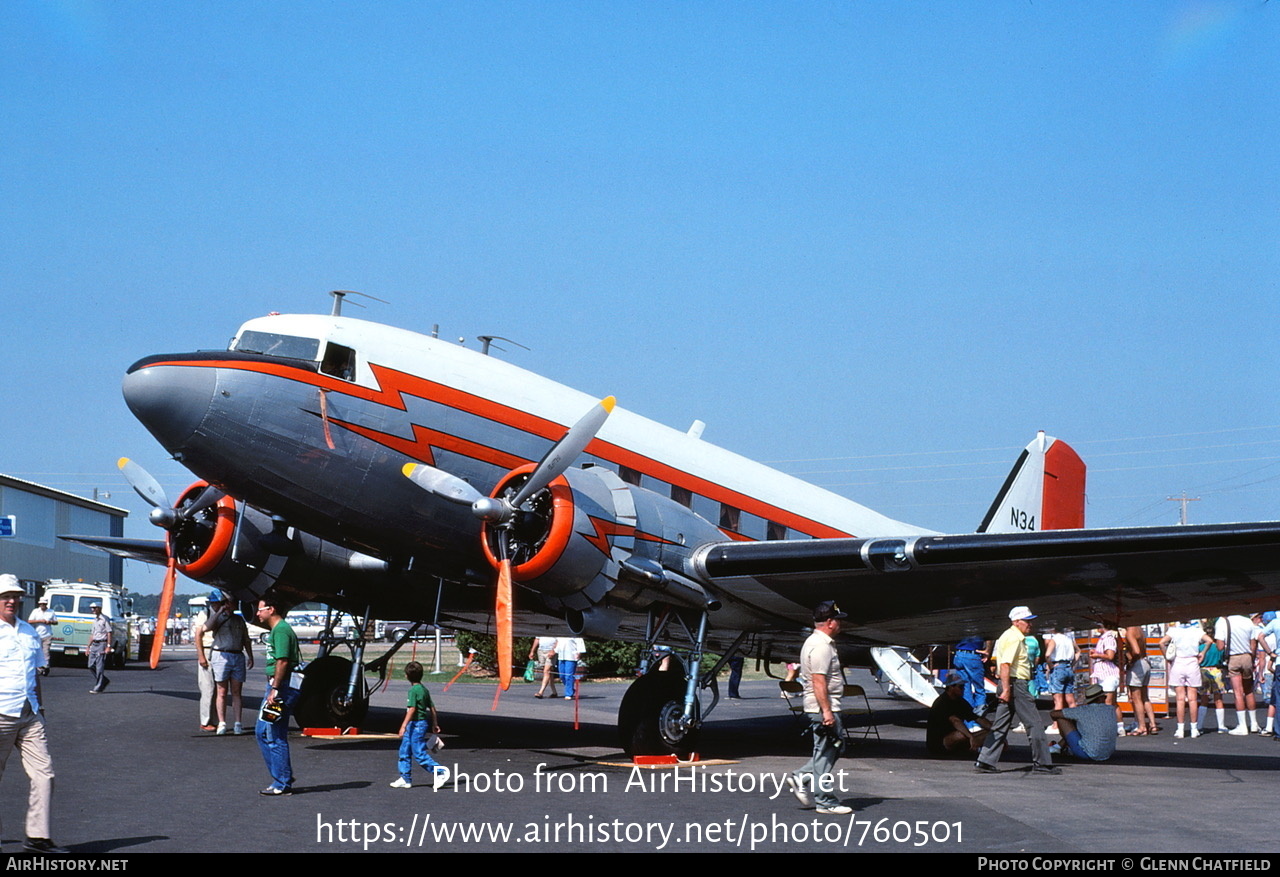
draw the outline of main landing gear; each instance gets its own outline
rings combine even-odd
[[[674,609],[650,610],[646,631],[646,653],[640,668],[641,675],[626,691],[619,709],[618,724],[621,745],[629,756],[674,755],[684,761],[696,752],[702,722],[720,701],[715,677],[731,656],[736,653],[746,634],[740,634],[714,667],[704,673],[700,669],[707,636],[707,612],[698,613],[696,633]],[[673,622],[682,630],[690,644],[677,650],[656,644],[666,635]],[[711,689],[712,702],[704,711],[699,700],[700,689]]]
[[[392,656],[411,638],[407,636],[397,642],[382,656],[366,665],[362,660],[367,642],[368,611],[358,625],[353,625],[340,632],[334,630],[338,617],[330,608],[325,629],[320,638],[320,653],[304,670],[304,679],[295,712],[296,720],[300,728],[357,728],[367,715],[371,695],[386,684],[386,669]],[[378,680],[371,688],[366,682],[366,672],[378,673]],[[344,646],[349,650],[350,658],[334,654],[334,650]]]

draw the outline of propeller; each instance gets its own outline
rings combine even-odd
[[[513,526],[521,514],[532,514],[531,500],[565,472],[591,442],[615,406],[616,398],[610,395],[595,405],[554,444],[538,463],[520,488],[513,493],[509,490],[498,496],[486,496],[466,481],[443,470],[424,464],[408,463],[402,469],[406,477],[425,490],[450,502],[470,506],[475,517],[493,527],[496,559],[495,610],[500,690],[508,690],[512,676],[513,640],[512,597],[513,566],[511,544]]]
[[[123,456],[118,462],[118,468],[132,487],[153,508],[148,517],[152,523],[168,531],[169,536],[166,540],[166,573],[161,593],[157,616],[157,635],[153,641],[149,664],[153,670],[158,666],[164,641],[164,633],[171,610],[175,591],[178,561],[175,551],[175,534],[199,513],[221,500],[226,494],[210,484],[192,501],[175,508],[156,479],[140,465]]]

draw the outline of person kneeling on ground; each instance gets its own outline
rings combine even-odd
[[[966,678],[953,669],[946,675],[944,692],[938,696],[930,708],[926,734],[926,747],[932,755],[948,757],[972,757],[981,747],[991,724],[988,720],[978,717],[965,697]],[[970,723],[980,726],[976,731],[969,728]]]
[[[1063,737],[1060,751],[1085,761],[1103,762],[1109,759],[1114,753],[1118,736],[1114,708],[1105,702],[1106,693],[1101,685],[1094,683],[1085,687],[1082,693],[1083,704],[1061,710],[1053,710],[1050,715],[1057,721]]]

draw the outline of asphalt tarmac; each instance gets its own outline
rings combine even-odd
[[[883,695],[864,671],[851,673],[870,693],[880,738],[857,744],[840,763],[841,798],[857,810],[853,816],[831,817],[804,810],[778,782],[807,759],[808,744],[769,680],[745,683],[743,701],[721,701],[705,725],[701,767],[633,771],[617,745],[613,723],[625,684],[588,683],[579,702],[534,699],[535,686],[515,683],[492,712],[494,685],[431,683],[447,744],[439,759],[458,774],[446,788],[392,789],[399,743],[392,736],[337,739],[291,737],[296,794],[268,799],[256,794],[270,782],[253,736],[219,737],[198,730],[194,652],[188,647],[168,656],[157,672],[138,664],[114,673],[108,692],[90,696],[88,670],[58,665],[43,682],[56,783],[53,838],[77,855],[159,852],[502,851],[668,852],[873,850],[978,853],[1272,853],[1278,850],[1272,827],[1280,746],[1269,738],[1209,734],[1197,740],[1174,740],[1171,720],[1157,738],[1124,738],[1112,763],[1064,764],[1061,776],[1031,775],[1025,736],[1007,752],[999,775],[975,775],[970,761],[935,761],[924,754],[924,709]],[[8,852],[19,849],[27,781],[15,756],[0,786],[0,835]],[[397,680],[376,698],[364,731],[394,734],[402,714],[406,682]],[[254,672],[247,703],[257,707],[262,676]],[[415,783],[427,783],[426,773],[415,766]]]

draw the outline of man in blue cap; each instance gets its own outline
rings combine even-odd
[[[935,756],[952,757],[972,757],[978,752],[991,726],[990,722],[976,715],[965,697],[966,678],[960,673],[952,669],[947,675],[943,692],[936,698],[929,711],[926,734],[926,745],[929,752]],[[972,722],[974,729],[969,728]]]
[[[1029,688],[1032,672],[1024,641],[1033,629],[1032,621],[1037,617],[1026,606],[1017,606],[1008,613],[1011,625],[997,640],[993,655],[998,671],[1000,690],[991,732],[975,764],[975,771],[979,773],[995,773],[1015,717],[1027,728],[1032,748],[1033,773],[1060,774],[1061,770],[1053,765],[1044,731],[1044,724]]]

